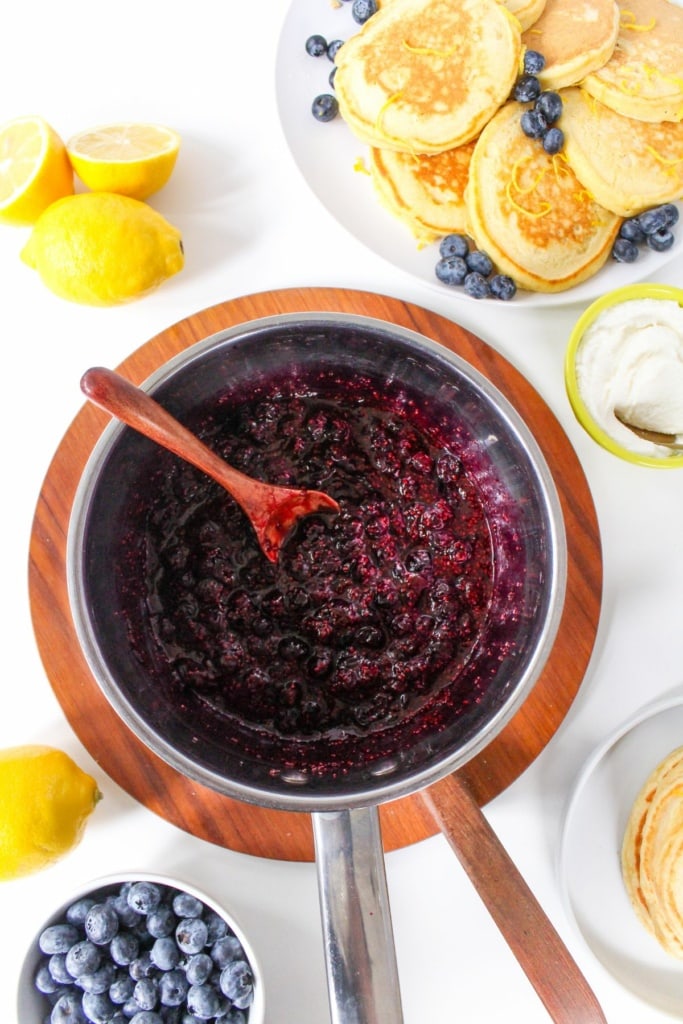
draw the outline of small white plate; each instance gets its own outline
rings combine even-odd
[[[623,834],[634,800],[651,771],[676,747],[683,745],[683,692],[648,706],[624,724],[594,752],[579,775],[569,802],[563,831],[560,859],[560,881],[567,910],[585,941],[602,965],[630,992],[656,1009],[683,1019],[683,963],[666,953],[638,920],[626,893],[621,874],[620,855]]]
[[[407,227],[381,206],[369,176],[362,169],[364,160],[367,167],[367,147],[355,138],[340,117],[328,123],[316,122],[311,112],[311,104],[318,94],[335,92],[327,80],[334,65],[325,55],[315,58],[306,53],[305,42],[311,34],[320,34],[329,42],[336,39],[346,40],[360,28],[351,16],[352,3],[332,0],[293,0],[284,22],[279,42],[276,63],[276,96],[280,120],[286,141],[296,164],[310,188],[330,214],[361,243],[394,266],[411,274],[443,295],[448,294],[461,301],[501,304],[497,299],[473,300],[460,288],[451,288],[439,282],[435,275],[435,266],[439,258],[437,244],[419,248]],[[564,292],[546,294],[521,291],[506,306],[562,306],[577,302],[587,303],[607,291],[650,277],[683,251],[683,215],[676,228],[674,246],[663,254],[642,248],[637,261],[631,264],[619,264],[610,259],[602,270],[587,281]]]

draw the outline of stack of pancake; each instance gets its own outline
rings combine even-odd
[[[341,114],[355,135],[370,147],[369,168],[380,201],[409,227],[419,244],[430,243],[451,232],[464,232],[524,289],[547,292],[565,290],[593,275],[607,260],[623,219],[655,205],[683,198],[683,9],[665,0],[434,0],[384,0],[380,9],[338,52],[335,85]],[[539,77],[541,88],[560,91],[564,106],[559,124],[565,135],[565,148],[553,157],[521,131],[520,117],[528,105],[510,99],[526,50],[539,51],[546,59]]]
[[[678,958],[683,958],[683,748],[677,748],[658,765],[646,781],[634,803],[624,835],[621,858],[622,872],[627,893],[640,921],[668,953]]]

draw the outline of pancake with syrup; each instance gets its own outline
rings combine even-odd
[[[630,217],[650,207],[683,198],[683,122],[647,122],[625,117],[596,100],[581,88],[563,90],[562,126],[565,133],[564,153],[576,176],[598,202],[620,216]]]
[[[542,54],[545,59],[545,65],[539,76],[543,88],[555,90],[576,84],[590,72],[604,65],[613,52],[619,32],[619,7],[615,0],[547,0],[544,10],[537,20],[522,36],[523,45]]]
[[[466,210],[464,196],[474,141],[460,147],[433,155],[416,155],[374,148],[370,152],[369,168],[374,187],[381,202],[388,210],[406,224],[420,244],[428,244],[451,232],[463,232],[466,228]]]
[[[521,50],[521,34],[517,20],[496,0],[392,0],[364,24],[338,51],[335,90],[342,116],[357,137],[372,146],[412,153],[437,153],[457,147],[475,138],[497,109],[509,96],[517,75]]]
[[[524,289],[542,292],[558,292],[570,288],[596,273],[607,259],[621,222],[620,218],[599,204],[580,183],[562,154],[549,156],[537,141],[529,139],[520,129],[520,117],[526,106],[513,101],[505,105],[488,124],[476,143],[470,165],[466,202],[470,232],[479,247],[487,252],[500,271],[509,275]]]
[[[648,121],[681,121],[683,117],[683,8],[664,0],[619,0],[620,12],[620,30],[612,56],[603,67],[590,73],[581,84],[602,103],[627,117]]]

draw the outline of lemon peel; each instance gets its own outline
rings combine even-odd
[[[7,881],[31,874],[50,866],[69,852],[81,841],[88,819],[102,796],[95,780],[80,768],[70,756],[58,748],[39,744],[30,744],[0,750],[0,880]]]
[[[14,119],[0,126],[0,222],[21,226],[31,225],[50,204],[60,198],[74,193],[73,171],[63,142],[55,130],[40,116],[27,116]]]
[[[181,233],[159,213],[144,202],[125,196],[111,193],[87,192],[60,199],[45,210],[36,223],[20,255],[23,261],[38,272],[43,282],[60,297],[79,303],[104,306],[129,301],[148,293],[183,268],[184,256]]]

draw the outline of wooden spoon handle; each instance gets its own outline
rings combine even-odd
[[[606,1024],[606,1019],[593,992],[558,934],[494,832],[464,781],[452,774],[421,792],[422,799],[452,847],[515,956],[556,1024]]]

